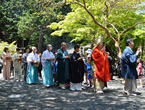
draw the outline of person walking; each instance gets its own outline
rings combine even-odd
[[[6,47],[5,46],[4,51],[2,55],[3,67],[3,77],[5,80],[10,79],[11,75],[11,69],[10,71],[11,67],[11,62],[12,58],[9,53],[9,49]]]
[[[133,39],[127,39],[126,42],[126,47],[123,52],[121,59],[121,68],[122,78],[126,79],[125,80],[124,90],[123,93],[127,95],[131,95],[136,96],[137,94],[135,92],[137,87],[137,83],[136,79],[138,79],[138,77],[136,67],[137,58],[139,54],[141,51],[140,47],[135,54],[132,49],[133,49],[134,45]]]
[[[20,54],[20,49],[18,48],[17,47],[16,52],[12,57],[14,68],[14,77],[17,82],[19,82],[21,80],[22,76],[22,68],[21,70],[22,64],[22,54]]]
[[[70,81],[71,81],[70,90],[74,91],[77,90],[79,91],[82,90],[82,84],[84,77],[83,79],[84,75],[84,64],[83,59],[80,55],[79,52],[80,46],[79,45],[75,45],[74,47],[74,51],[72,55],[71,56],[70,61],[71,59],[71,68],[72,72],[71,70]]]
[[[94,84],[95,92],[98,93],[104,93],[103,90],[104,87],[107,87],[107,80],[108,82],[111,78],[109,71],[109,64],[107,54],[105,50],[105,47],[102,48],[103,44],[103,42],[102,44],[103,39],[100,35],[96,40],[96,45],[92,53],[92,58],[94,62],[95,66],[95,71],[93,76],[94,78]]]
[[[143,61],[140,59],[137,60],[138,65],[137,68],[137,72],[140,83],[140,87],[143,88],[143,84],[142,80],[143,74]]]
[[[27,60],[28,65],[26,66],[28,66],[27,69],[27,73],[26,82],[29,84],[34,84],[39,82],[38,75],[38,69],[37,68],[40,61],[40,59],[36,52],[37,52],[37,51],[36,47],[32,47],[32,52],[28,55]]]
[[[22,62],[23,68],[22,72],[24,76],[24,80],[26,83],[27,70],[27,58],[29,54],[30,50],[31,49],[27,48],[26,47],[25,52],[22,57]]]
[[[70,76],[70,58],[68,52],[66,51],[67,45],[65,42],[62,42],[61,45],[61,49],[59,49],[57,53],[56,58],[58,62],[57,67],[57,80],[59,84],[59,85],[61,88],[62,89],[66,89],[66,85],[64,84],[69,83],[70,78],[69,74]]]
[[[52,61],[55,59],[54,55],[51,51],[52,49],[52,45],[48,44],[50,45],[47,45],[47,50],[43,52],[41,60],[43,68],[43,75],[42,73],[43,84],[45,87],[49,87],[53,85],[54,85],[53,78],[53,73],[52,69],[53,63]]]

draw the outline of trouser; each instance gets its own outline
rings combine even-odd
[[[136,79],[125,79],[125,82],[124,91],[131,93],[135,92],[137,87],[137,83]]]
[[[28,64],[24,65],[23,70],[24,80],[26,83],[27,71],[27,65]]]
[[[99,81],[95,76],[94,78],[94,73],[93,76],[94,89],[95,93],[97,90],[101,90],[105,87],[107,87],[107,83],[105,82]]]

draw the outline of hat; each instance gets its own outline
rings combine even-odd
[[[91,54],[93,52],[91,51],[93,50],[89,49],[84,52]]]
[[[95,47],[96,47],[102,42],[104,37],[102,36],[104,35],[100,35],[95,41]]]

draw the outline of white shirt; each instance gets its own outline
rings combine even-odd
[[[50,51],[50,53],[47,49],[46,51],[44,51],[42,55],[41,60],[43,67],[45,66],[45,61],[46,63],[47,59],[54,59],[55,58],[54,54]]]
[[[40,59],[38,55],[37,54],[36,52],[35,55],[32,51],[28,56],[27,59],[28,64],[29,63],[33,61],[33,60],[39,62],[40,62]]]

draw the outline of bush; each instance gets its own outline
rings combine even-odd
[[[16,41],[15,41],[10,44],[9,44],[6,42],[2,42],[4,41],[0,42],[0,56],[2,56],[3,51],[5,47],[8,47],[9,48],[9,52],[15,53],[16,52],[16,48],[17,46],[15,45]]]

